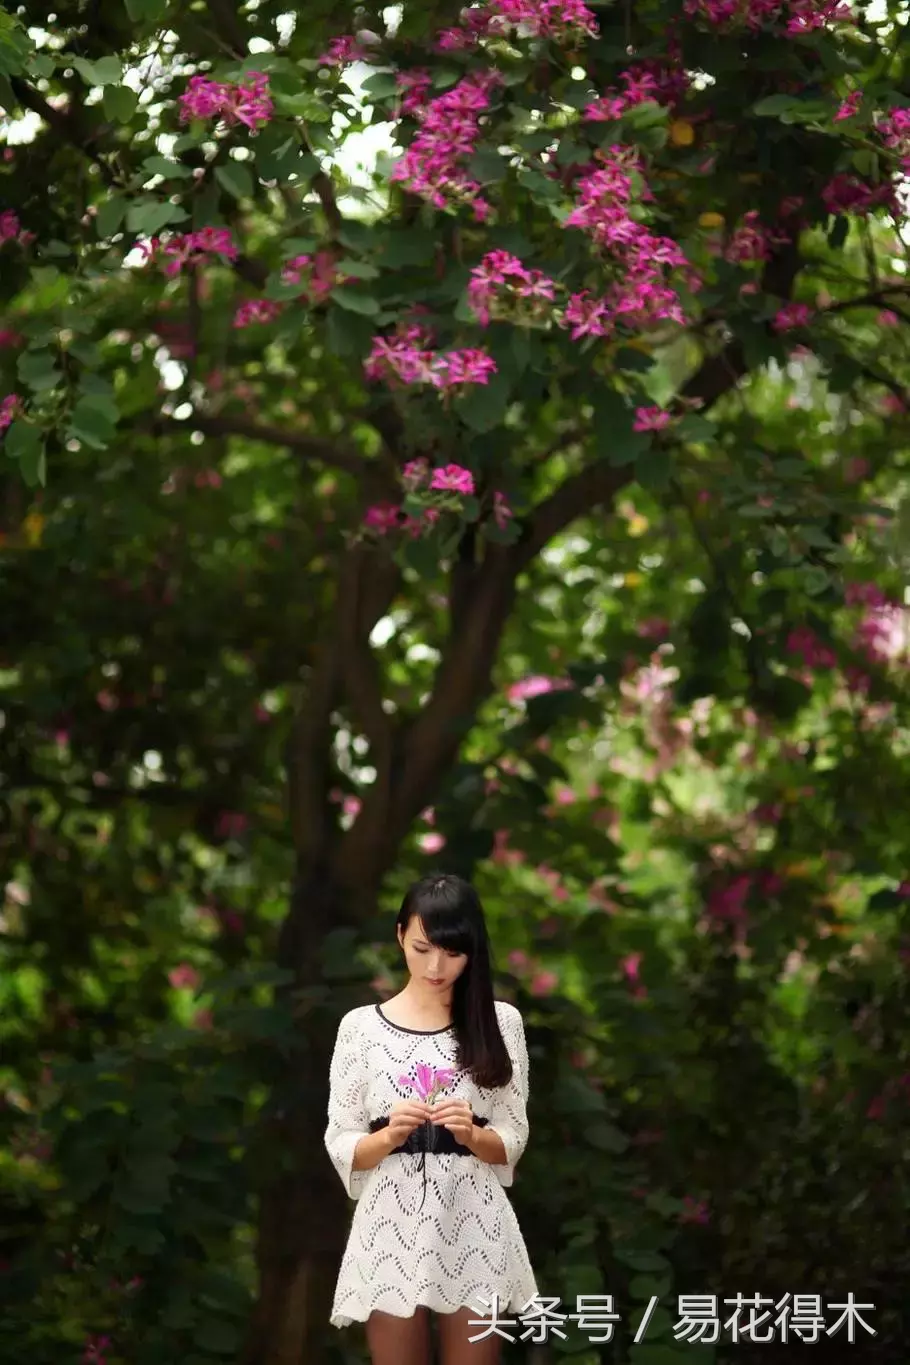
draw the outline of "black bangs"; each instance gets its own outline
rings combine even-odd
[[[450,874],[434,874],[423,879],[412,887],[407,899],[407,912],[420,920],[431,943],[446,950],[470,954],[477,950],[479,927],[482,923],[482,915],[476,891],[468,882]]]
[[[474,945],[474,938],[469,925],[464,916],[457,908],[453,909],[439,906],[425,906],[414,914],[422,924],[429,942],[446,950],[462,953],[470,953]]]

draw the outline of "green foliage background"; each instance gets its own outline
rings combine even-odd
[[[31,140],[1,167],[4,201],[38,237],[32,256],[4,246],[1,319],[23,342],[0,353],[5,383],[30,405],[6,436],[0,562],[0,869],[6,896],[0,920],[0,1348],[31,1364],[203,1365],[240,1359],[258,1292],[256,1209],[268,1177],[299,1159],[331,1169],[321,1149],[290,1153],[274,1129],[290,1090],[318,1116],[325,1104],[309,1021],[396,990],[393,915],[407,882],[440,863],[477,880],[496,949],[498,993],[523,1011],[531,1056],[531,1140],[512,1193],[540,1286],[572,1311],[577,1294],[613,1293],[622,1320],[613,1341],[594,1348],[572,1326],[550,1353],[616,1365],[758,1360],[759,1345],[689,1346],[672,1335],[677,1294],[856,1294],[878,1336],[824,1342],[826,1357],[892,1362],[908,1339],[907,1120],[910,1097],[907,651],[870,665],[844,585],[873,583],[898,604],[906,591],[907,320],[900,302],[906,248],[884,221],[830,219],[818,207],[818,184],[869,148],[831,121],[848,78],[875,97],[906,85],[900,27],[890,14],[858,39],[793,45],[798,94],[768,107],[777,48],[758,46],[743,105],[743,55],[702,34],[701,61],[717,72],[718,170],[706,180],[678,132],[641,125],[673,233],[699,252],[698,216],[722,209],[730,221],[802,184],[813,199],[793,296],[824,303],[801,356],[767,324],[781,300],[766,279],[753,306],[721,262],[698,330],[650,339],[611,356],[499,322],[488,334],[504,380],[445,411],[424,395],[390,396],[364,386],[360,366],[372,334],[421,300],[457,332],[471,249],[507,244],[571,274],[591,265],[557,230],[550,186],[502,169],[501,219],[483,243],[452,219],[350,187],[336,164],[327,181],[346,213],[339,227],[317,179],[327,157],[384,113],[352,102],[340,126],[341,77],[318,75],[315,57],[348,20],[323,3],[268,61],[284,121],[236,144],[178,128],[173,104],[190,66],[210,61],[224,80],[257,63],[237,56],[236,32],[274,42],[282,9],[127,0],[98,12],[61,5],[48,40],[38,5],[0,14],[0,101],[12,117],[42,110]],[[464,740],[373,885],[367,862],[351,883],[360,914],[320,929],[307,970],[289,970],[281,941],[308,844],[294,760],[326,642],[340,637],[349,535],[395,463],[425,451],[505,480],[520,520],[591,467],[591,493],[523,565],[486,688],[459,719]],[[401,548],[397,591],[368,637],[387,713],[412,723],[426,710],[456,602],[444,535]],[[330,711],[320,818],[339,847],[369,805],[374,748],[351,695]],[[358,281],[320,309],[296,308],[266,330],[232,331],[233,309],[249,296],[282,297],[280,261],[330,240]],[[122,263],[140,238],[191,223],[232,225],[245,243],[238,269],[209,271],[202,290]],[[733,346],[739,371],[662,444],[631,431],[631,406],[689,392]],[[600,6],[605,36],[593,57],[603,87],[622,62],[620,12]],[[458,12],[442,5],[402,15],[402,51]],[[340,1362],[366,1359],[358,1333],[335,1335],[325,1355]],[[834,661],[807,666],[791,638],[808,627]],[[651,1296],[662,1298],[643,1345],[630,1340]],[[527,61],[513,84],[531,103],[541,95]],[[523,700],[510,690],[532,677],[561,684]],[[652,44],[667,7],[648,5],[640,19]],[[813,89],[801,64],[807,50],[826,72]],[[388,569],[378,546],[366,572]]]

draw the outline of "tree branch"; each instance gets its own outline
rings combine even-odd
[[[236,436],[266,444],[284,447],[303,457],[349,473],[358,479],[379,474],[375,464],[362,456],[353,448],[338,445],[330,439],[226,414],[211,415],[195,412],[190,418],[183,420],[159,414],[151,417],[144,428],[152,431],[189,432],[196,430],[207,436]]]
[[[75,147],[98,166],[108,187],[122,187],[122,182],[101,155],[79,137],[79,130],[73,126],[71,117],[50,105],[25,81],[18,77],[10,77],[10,85],[19,102],[26,108],[37,114],[60,139]]]
[[[375,624],[365,607],[366,586],[376,567],[377,550],[362,544],[347,553],[342,569],[341,599],[345,608],[336,614],[341,676],[358,725],[369,741],[372,761],[377,770],[376,787],[384,804],[388,797],[394,726],[382,707],[383,691],[381,674],[368,638]]]
[[[526,568],[550,540],[584,512],[611,502],[619,490],[634,479],[634,465],[628,465],[620,468],[603,463],[588,465],[576,474],[569,477],[546,499],[539,504],[526,525],[523,537],[511,550],[516,573]]]

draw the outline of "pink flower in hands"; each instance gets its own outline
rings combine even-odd
[[[455,1074],[454,1070],[446,1068],[437,1069],[425,1063],[418,1063],[415,1069],[415,1078],[404,1074],[398,1078],[398,1084],[405,1089],[416,1091],[420,1099],[427,1103],[433,1103],[438,1093],[452,1083]]]

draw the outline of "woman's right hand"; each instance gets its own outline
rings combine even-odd
[[[390,1109],[387,1129],[392,1150],[403,1144],[414,1130],[431,1116],[431,1106],[421,1101],[406,1099],[395,1102]]]

